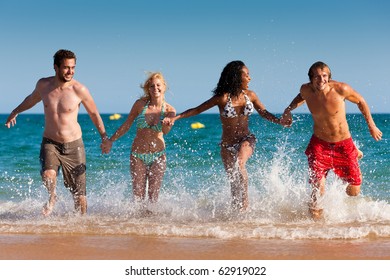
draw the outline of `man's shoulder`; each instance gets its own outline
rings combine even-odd
[[[329,82],[330,86],[339,94],[344,93],[350,90],[351,88],[347,83],[336,81],[333,80]]]
[[[54,76],[50,76],[52,77],[44,77],[39,79],[37,83],[39,85],[45,85],[50,84],[54,82]]]
[[[300,93],[303,94],[305,94],[307,92],[312,92],[313,90],[313,89],[310,83],[304,83],[306,84],[302,84],[300,89]]]
[[[87,87],[83,84],[78,81],[73,79],[72,82],[71,87],[73,88],[74,92],[78,94],[89,93],[89,91]]]
[[[37,83],[36,84],[35,91],[41,93],[39,94],[44,94],[49,92],[53,89],[54,85],[54,77],[44,77],[40,79],[39,79]]]
[[[72,82],[72,86],[76,88],[86,88],[86,86],[77,80],[74,79],[70,82]]]

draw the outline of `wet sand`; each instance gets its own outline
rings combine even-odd
[[[358,240],[255,240],[226,240],[207,238],[193,238],[134,236],[112,236],[74,235],[51,235],[0,234],[0,260],[7,260],[169,260],[297,260],[390,260],[390,239]]]

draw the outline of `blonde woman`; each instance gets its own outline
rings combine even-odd
[[[133,194],[136,201],[143,201],[148,193],[148,200],[151,202],[157,202],[164,174],[166,170],[166,156],[164,135],[170,132],[172,126],[168,124],[162,124],[162,120],[166,117],[173,117],[176,113],[175,109],[169,104],[165,102],[165,94],[167,87],[166,82],[161,72],[150,73],[150,75],[142,86],[144,92],[143,96],[135,101],[125,121],[102,147],[103,153],[109,153],[112,147],[113,142],[120,138],[130,129],[134,122],[137,128],[136,134],[131,148],[130,161],[130,171],[132,179],[133,190]]]

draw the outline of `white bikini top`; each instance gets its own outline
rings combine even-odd
[[[223,113],[221,113],[221,116],[227,118],[231,118],[238,117],[238,115],[234,107],[233,107],[230,95],[229,93],[228,98],[226,105],[225,105]],[[252,114],[254,109],[253,104],[250,100],[246,94],[244,94],[244,96],[246,100],[246,102],[244,110],[242,114],[244,116],[248,116]]]

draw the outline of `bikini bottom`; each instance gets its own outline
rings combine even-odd
[[[246,141],[249,142],[250,145],[253,150],[255,149],[256,142],[257,140],[255,135],[253,134],[249,134],[247,135],[239,140],[239,141],[233,144],[226,144],[221,142],[220,145],[222,147],[226,149],[232,153],[234,155],[238,153],[241,147],[242,143]]]
[[[165,148],[164,150],[152,153],[141,153],[131,152],[131,155],[143,161],[144,164],[149,167],[159,158],[163,155],[167,154],[166,153]]]

